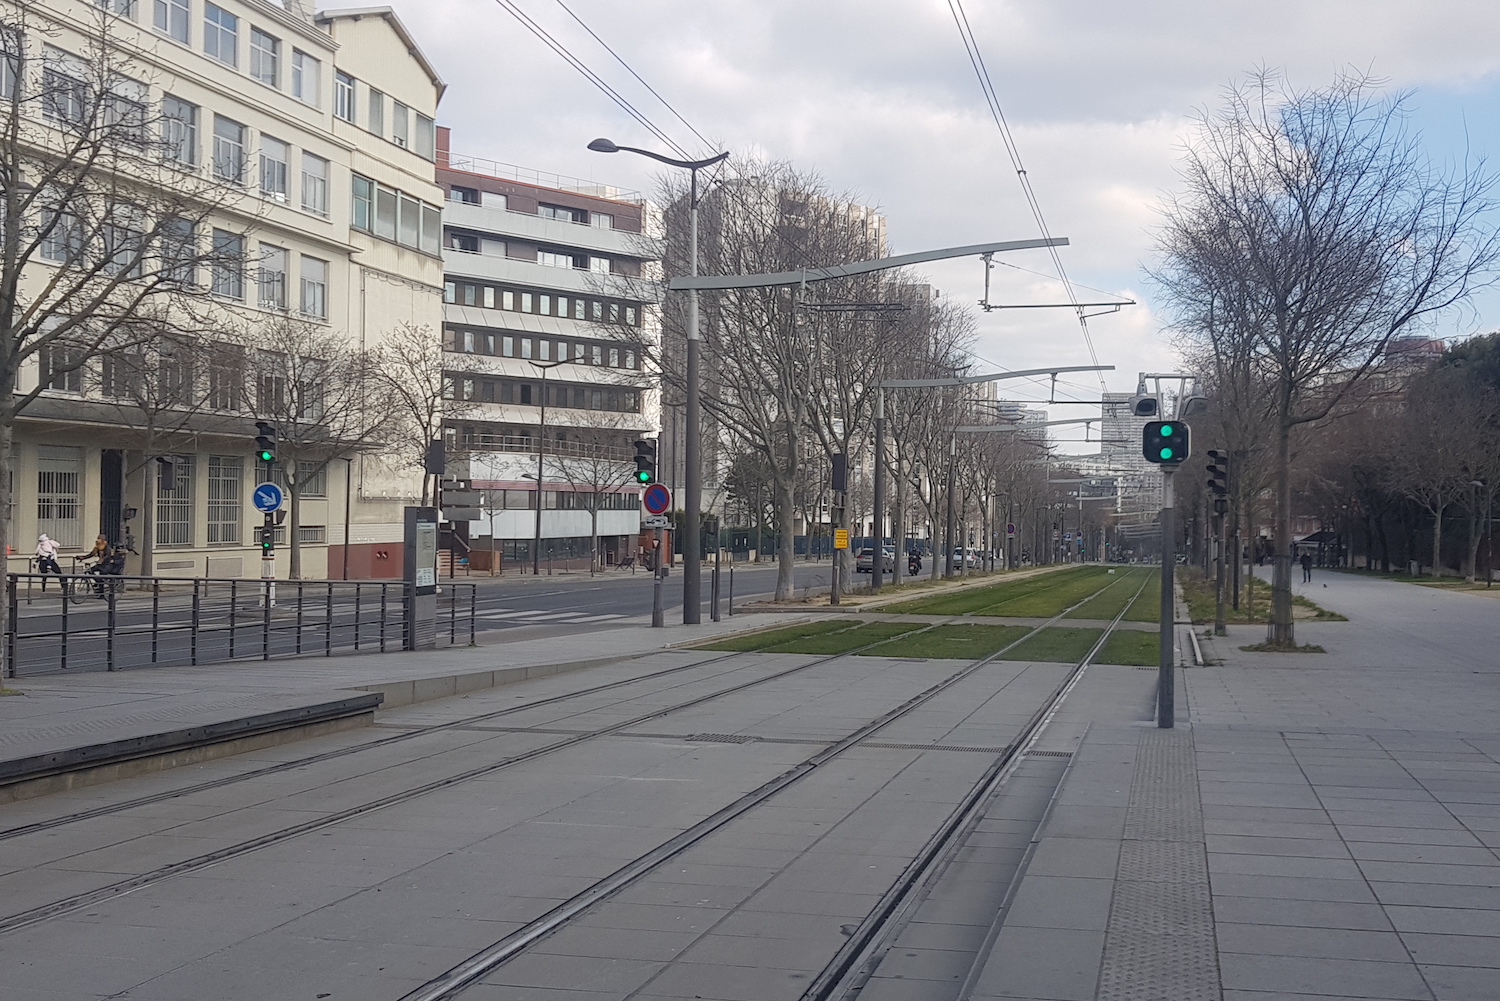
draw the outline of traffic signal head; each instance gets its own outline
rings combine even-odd
[[[258,461],[268,463],[273,463],[275,459],[277,430],[275,426],[265,421],[257,421],[256,454]]]
[[[1207,485],[1212,495],[1221,498],[1227,496],[1229,487],[1228,475],[1229,469],[1229,458],[1227,453],[1220,450],[1211,450],[1207,451],[1208,463],[1207,469],[1208,475]]]
[[[1145,425],[1143,435],[1143,455],[1147,461],[1158,464],[1178,465],[1190,456],[1190,431],[1185,422],[1179,420],[1150,422]]]
[[[635,452],[634,460],[636,465],[634,476],[635,483],[645,486],[655,482],[656,462],[657,447],[655,442],[643,439],[634,442]]]
[[[267,523],[260,531],[260,544],[263,552],[270,552],[274,547],[274,527]]]

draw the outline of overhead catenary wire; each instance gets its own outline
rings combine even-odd
[[[999,132],[1027,203],[1043,237],[1050,238],[1051,233],[1003,111],[991,78],[961,0],[948,0],[949,7],[986,101],[989,110]],[[1098,365],[1098,359],[1085,314],[1057,250],[1049,247],[1049,252],[1057,273],[1074,308],[1092,363]],[[1099,377],[1101,392],[1107,390],[1102,372]]]

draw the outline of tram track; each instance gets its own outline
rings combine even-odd
[[[602,737],[608,736],[717,699],[859,654],[881,644],[936,628],[943,622],[925,622],[895,636],[884,636],[868,644],[734,684],[626,719],[572,735],[351,806],[308,821],[292,825],[34,907],[0,917],[0,934],[16,931],[113,899],[161,882],[200,871],[223,862],[387,808]],[[52,827],[148,803],[189,795],[202,789],[215,789],[260,775],[277,773],[501,716],[711,664],[719,664],[755,652],[747,650],[597,687],[447,722],[241,774],[38,823]],[[1112,582],[1027,632],[1005,647],[951,675],[831,745],[820,750],[807,761],[758,790],[762,800],[838,755],[1050,626],[1117,582]],[[728,806],[691,829],[689,833],[717,820],[691,840],[699,840],[753,805],[748,803],[734,812]],[[688,847],[686,842],[661,860]]]
[[[1110,588],[1117,580],[1099,589],[1002,648],[948,676],[837,741],[825,747],[552,909],[403,997],[399,1001],[454,1001],[497,969],[612,896],[640,881],[669,861],[798,782],[895,721],[973,675]],[[803,996],[803,1001],[826,1001],[843,995],[838,986],[861,967],[861,959],[883,940],[880,934],[913,898],[914,890],[927,884],[936,864],[947,860],[957,835],[969,829],[996,794],[1022,752],[1053,714],[1146,585],[1142,586],[1030,719],[1016,739],[1011,741],[861,924]]]

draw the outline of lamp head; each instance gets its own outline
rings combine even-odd
[[[619,151],[619,147],[613,142],[606,138],[597,138],[589,143],[587,147],[590,150],[603,153],[614,153]]]

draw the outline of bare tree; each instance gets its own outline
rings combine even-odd
[[[634,481],[635,466],[631,460],[630,440],[636,435],[625,419],[592,412],[593,422],[585,426],[569,427],[564,433],[568,439],[557,441],[554,461],[560,477],[574,487],[574,497],[581,500],[591,517],[591,575],[599,568],[599,512],[607,507],[611,498],[622,496],[622,489]]]
[[[246,408],[277,429],[277,461],[286,484],[289,504],[289,578],[301,579],[301,502],[308,484],[322,475],[333,459],[381,447],[392,416],[389,398],[374,375],[370,355],[351,346],[351,340],[326,325],[284,313],[258,324],[245,338],[256,377],[246,384]]]
[[[190,338],[217,322],[208,298],[216,285],[237,280],[244,242],[208,240],[209,223],[228,207],[236,208],[240,235],[257,210],[243,207],[244,154],[216,159],[211,171],[200,170],[196,145],[185,142],[186,121],[167,108],[154,111],[147,101],[148,82],[115,27],[118,17],[103,3],[88,11],[81,51],[65,53],[46,44],[61,34],[62,19],[52,4],[33,0],[11,0],[0,21],[0,247],[0,384],[13,388],[0,401],[0,513],[11,510],[11,459],[16,419],[47,389],[75,387],[104,350],[127,351],[163,338]],[[8,551],[11,529],[8,517],[0,517],[0,551]]]
[[[1236,348],[1270,392],[1272,470],[1275,498],[1275,568],[1269,642],[1280,647],[1295,646],[1291,604],[1292,440],[1295,427],[1325,419],[1369,372],[1392,337],[1466,301],[1476,289],[1492,282],[1500,244],[1483,217],[1491,206],[1492,177],[1480,167],[1446,173],[1421,155],[1418,136],[1406,125],[1404,95],[1383,96],[1371,77],[1346,73],[1322,90],[1295,90],[1274,73],[1263,71],[1230,88],[1220,111],[1201,114],[1181,169],[1186,192],[1167,206],[1160,244],[1165,261],[1155,274],[1186,336],[1208,341],[1204,319],[1211,307],[1214,327],[1242,344]]]
[[[435,477],[424,470],[430,442],[442,438],[445,422],[461,419],[475,412],[477,405],[464,399],[447,383],[450,377],[445,374],[443,343],[429,326],[402,322],[395,327],[369,358],[371,387],[383,397],[379,410],[392,414],[392,426],[385,436],[385,443],[403,466],[423,470],[421,504],[426,506],[429,496],[436,496]]]

